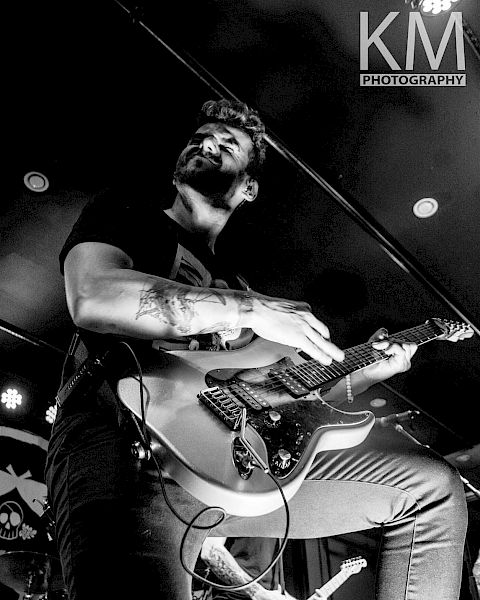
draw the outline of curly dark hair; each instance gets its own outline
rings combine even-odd
[[[219,122],[243,130],[251,139],[253,143],[253,155],[251,156],[248,168],[248,172],[253,178],[258,178],[261,173],[266,154],[265,127],[257,111],[248,107],[245,103],[233,100],[222,99],[217,101],[213,100],[206,101],[203,105],[200,112],[197,117],[198,128],[206,123]]]

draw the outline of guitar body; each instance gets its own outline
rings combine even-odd
[[[259,468],[249,468],[245,445],[239,442],[241,431],[239,415],[246,416],[243,437],[280,481],[287,500],[293,497],[308,473],[316,454],[321,451],[351,447],[359,444],[365,439],[374,423],[374,415],[369,411],[350,413],[332,408],[315,393],[305,393],[295,388],[291,381],[282,382],[282,374],[288,366],[302,365],[306,362],[290,347],[257,338],[246,347],[228,352],[188,351],[157,352],[151,364],[143,365],[143,397],[146,424],[153,440],[152,449],[161,462],[164,472],[199,500],[210,506],[221,506],[229,515],[254,516],[268,513],[283,506],[283,500],[274,482]],[[138,374],[123,377],[118,383],[118,395],[123,404],[140,419],[142,414],[142,401]]]

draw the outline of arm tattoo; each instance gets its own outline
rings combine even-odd
[[[206,302],[226,304],[226,300],[223,295],[212,289],[199,288],[198,291],[184,288],[180,286],[173,287],[167,296],[165,293],[165,287],[157,284],[151,288],[141,291],[140,296],[139,307],[135,317],[137,319],[143,316],[150,316],[162,322],[177,328],[180,333],[185,334],[191,333],[192,329],[192,321],[196,315],[195,310],[195,305],[200,302]]]
[[[240,313],[244,313],[253,311],[253,304],[254,298],[252,294],[246,293],[234,292],[233,298],[237,301]]]
[[[233,298],[236,302],[238,307],[238,320],[235,327],[239,327],[243,315],[252,312],[254,309],[254,296],[249,293],[233,292]]]
[[[218,331],[228,330],[232,327],[230,322],[224,321],[220,321],[215,323],[210,326],[203,329],[197,332],[198,334],[199,335],[211,333],[220,332]]]
[[[215,546],[210,549],[208,557],[203,558],[212,571],[220,580],[233,585],[242,585],[254,578],[248,575],[238,564],[235,559],[225,547],[220,548]],[[255,582],[243,590],[246,594],[252,598],[260,591],[264,589],[259,583]]]

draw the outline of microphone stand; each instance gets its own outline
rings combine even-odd
[[[431,449],[431,447],[421,442],[411,434],[404,429],[400,423],[391,423],[391,426],[397,431],[418,445],[420,445],[426,448]],[[460,478],[466,487],[468,487],[480,500],[480,491],[476,488],[464,477],[459,473]]]
[[[473,568],[470,553],[468,546],[468,542],[466,542],[464,550],[464,562],[467,568],[470,593],[473,600],[480,600],[479,590],[475,579],[473,575]],[[398,422],[392,422],[387,424],[392,427],[397,431],[416,444],[432,450],[430,446],[421,442],[413,435],[405,430],[403,426]],[[472,491],[476,497],[480,499],[480,491],[473,486],[468,480],[459,473],[460,478],[466,487]]]

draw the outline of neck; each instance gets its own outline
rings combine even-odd
[[[173,204],[164,212],[177,222],[182,227],[186,230],[192,233],[197,234],[205,239],[209,247],[213,250],[216,239],[226,224],[233,211],[230,207],[222,207],[214,206],[205,198],[201,194],[195,193],[183,193],[179,190]]]

